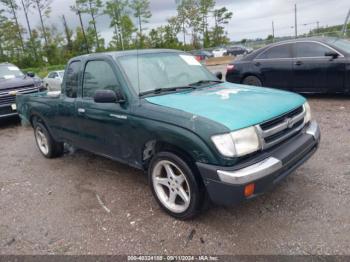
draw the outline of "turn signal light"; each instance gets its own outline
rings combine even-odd
[[[253,183],[251,184],[249,184],[245,186],[244,191],[244,195],[245,197],[249,197],[253,195],[255,190],[255,184]]]

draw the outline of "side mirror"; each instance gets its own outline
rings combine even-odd
[[[115,92],[111,90],[97,90],[95,93],[94,97],[94,101],[97,103],[121,103],[125,102],[125,99],[123,95],[119,90]]]
[[[32,78],[35,77],[35,73],[31,72],[29,72],[28,71],[27,76]]]
[[[216,72],[215,75],[219,80],[222,80],[223,76],[222,72]]]
[[[338,58],[339,56],[340,55],[336,52],[334,51],[330,51],[328,52],[327,53],[326,51],[325,56],[332,57],[334,59]]]
[[[94,101],[97,103],[115,103],[117,102],[117,98],[116,93],[110,90],[97,90],[95,93],[94,97]]]

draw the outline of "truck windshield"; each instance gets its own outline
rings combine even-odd
[[[20,70],[20,69],[15,66],[11,65],[0,65],[0,79],[2,80],[6,79],[10,79],[24,76],[24,75]]]
[[[117,58],[129,80],[133,88],[137,94],[141,94],[160,89],[170,89],[174,87],[188,86],[192,83],[196,83],[202,81],[215,81],[219,80],[203,66],[191,55],[184,53],[168,53],[155,53],[136,55],[128,55]]]

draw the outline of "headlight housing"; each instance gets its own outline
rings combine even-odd
[[[303,106],[304,108],[305,114],[306,112],[304,119],[304,124],[305,124],[309,123],[312,119],[311,109],[308,103],[309,102],[305,102]]]
[[[232,132],[228,134],[213,136],[212,140],[215,145],[217,149],[223,156],[228,157],[238,157],[246,155],[258,151],[261,147],[260,141],[257,133],[255,127],[247,128]]]

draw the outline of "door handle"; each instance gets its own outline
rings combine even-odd
[[[297,61],[296,60],[295,65],[299,66],[303,64],[303,62],[301,61]]]
[[[85,109],[83,108],[78,108],[78,113],[82,114],[85,113]]]

